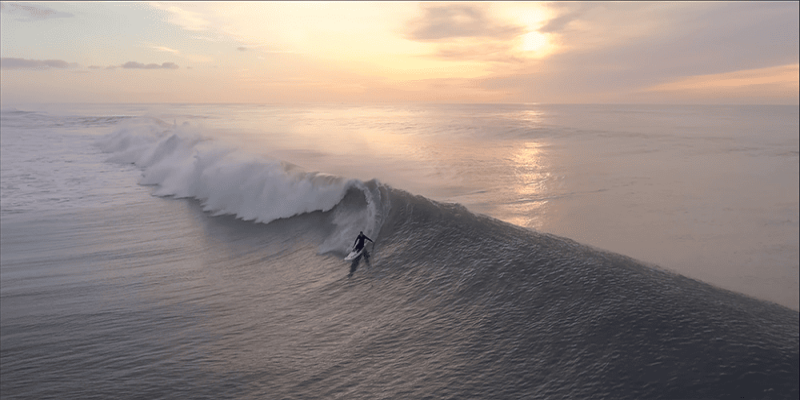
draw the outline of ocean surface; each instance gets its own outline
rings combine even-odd
[[[424,399],[796,399],[800,393],[798,287],[798,108],[793,106],[458,105],[360,105],[292,106],[143,104],[2,106],[0,132],[0,392],[2,399]],[[350,262],[342,261],[360,230],[373,240],[364,256]]]

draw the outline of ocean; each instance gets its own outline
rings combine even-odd
[[[474,398],[479,399],[796,399],[800,393],[798,287],[798,109],[793,106],[508,105],[304,105],[85,104],[3,107],[0,117],[0,394],[3,399],[310,399]],[[360,230],[373,240],[361,258],[343,262]]]

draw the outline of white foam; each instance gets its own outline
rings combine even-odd
[[[319,248],[320,253],[335,251],[347,253],[351,250],[356,236],[361,232],[374,241],[378,241],[378,235],[390,208],[389,197],[384,186],[373,180],[367,183],[355,182],[353,186],[363,192],[366,205],[362,207],[350,205],[345,202],[340,203],[333,211],[331,221],[337,228],[325,241]]]
[[[189,125],[175,126],[152,119],[136,119],[122,125],[113,133],[101,139],[98,144],[105,151],[113,154],[111,161],[135,164],[144,171],[140,184],[157,186],[154,195],[200,199],[205,210],[215,215],[229,214],[245,220],[266,223],[274,220],[316,211],[329,211],[339,204],[351,188],[361,190],[365,197],[367,207],[341,207],[332,214],[332,223],[338,227],[319,251],[346,251],[359,230],[376,236],[382,222],[381,200],[377,182],[368,186],[358,180],[344,178],[316,172],[305,172],[298,167],[282,161],[249,155],[244,151],[205,137],[200,129]]]

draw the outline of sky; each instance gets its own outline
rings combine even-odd
[[[0,29],[0,100],[4,107],[27,103],[423,103],[670,104],[799,104],[798,2],[365,2],[2,2]]]

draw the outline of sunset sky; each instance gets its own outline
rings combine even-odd
[[[34,102],[101,103],[249,103],[368,102],[529,103],[798,104],[798,2],[642,2],[589,3],[455,2],[292,2],[68,3],[3,2],[1,15],[2,106]]]

